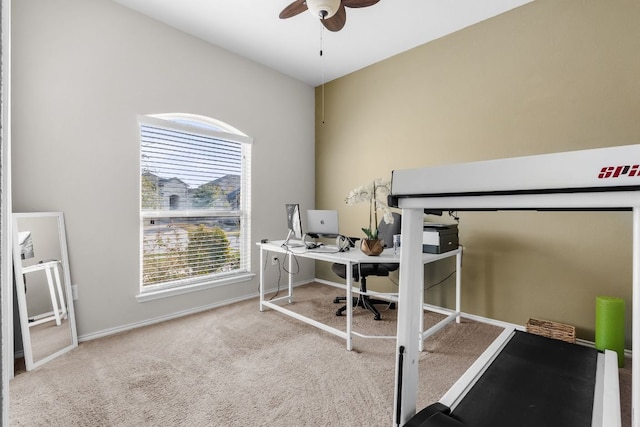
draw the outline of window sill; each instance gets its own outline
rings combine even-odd
[[[252,280],[256,275],[252,273],[248,273],[230,278],[209,282],[190,285],[173,288],[151,291],[139,293],[136,298],[140,303],[184,294],[228,285]]]

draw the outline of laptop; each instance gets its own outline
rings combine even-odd
[[[335,210],[307,210],[307,222],[306,226],[308,235],[312,237],[317,237],[318,235],[322,235],[326,237],[335,237],[339,235],[338,226],[338,212]]]

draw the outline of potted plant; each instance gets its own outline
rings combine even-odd
[[[361,228],[367,238],[361,240],[361,248],[362,252],[368,255],[379,255],[382,251],[384,247],[384,242],[378,238],[378,210],[382,213],[384,222],[391,225],[394,221],[391,210],[387,203],[387,197],[390,193],[390,182],[377,177],[369,184],[356,188],[350,192],[345,201],[349,205],[366,202],[369,206],[369,222],[368,227]]]

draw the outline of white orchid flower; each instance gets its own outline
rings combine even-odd
[[[388,224],[392,224],[394,220],[391,210],[387,203],[387,198],[390,193],[390,182],[381,178],[376,178],[370,184],[356,188],[350,192],[345,200],[347,205],[352,205],[364,202],[369,203],[369,228],[361,228],[368,238],[374,240],[378,238],[378,209],[383,215],[383,221]]]

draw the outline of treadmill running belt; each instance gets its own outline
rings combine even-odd
[[[528,333],[517,331],[487,370],[453,411],[452,416],[468,427],[579,427],[591,427],[597,359],[598,353],[595,349],[551,339]]]

